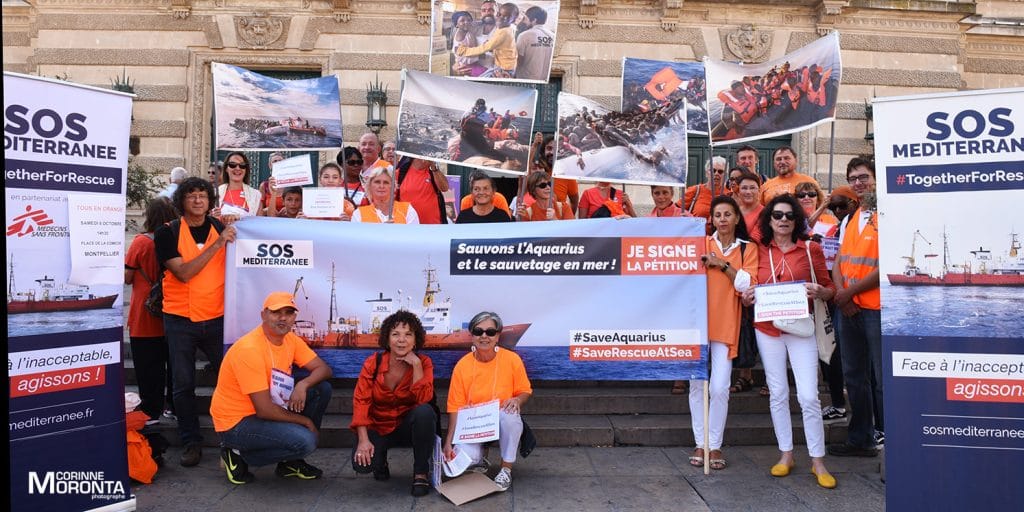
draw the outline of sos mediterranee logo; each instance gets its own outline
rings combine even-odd
[[[238,240],[237,244],[236,257],[236,265],[240,267],[283,268],[313,268],[313,242],[309,240]]]

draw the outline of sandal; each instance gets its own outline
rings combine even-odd
[[[681,394],[685,394],[689,392],[689,382],[682,380],[675,381],[671,390],[671,394],[679,395]]]
[[[761,386],[759,393],[761,397],[769,397],[770,395],[770,390],[768,386],[766,385]]]
[[[429,492],[431,485],[429,481],[426,477],[414,477],[413,483],[412,485],[411,494],[416,497],[421,497],[427,495]]]
[[[696,467],[703,467],[704,463],[704,450],[701,448],[696,448],[693,453],[689,458],[689,465]]]
[[[750,390],[753,386],[753,380],[749,378],[742,377],[738,377],[734,384],[729,388],[730,393],[734,393],[743,392]]]
[[[724,469],[727,465],[726,460],[722,456],[721,450],[712,450],[709,456],[710,458],[709,463],[710,469],[716,470],[720,470]]]

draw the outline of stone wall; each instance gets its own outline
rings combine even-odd
[[[107,87],[124,73],[134,81],[138,98],[133,111],[132,135],[141,138],[139,161],[150,168],[164,170],[180,164],[199,175],[209,155],[211,102],[209,62],[224,62],[257,69],[297,69],[338,75],[342,88],[344,132],[352,141],[365,131],[365,85],[377,78],[390,85],[388,120],[396,121],[401,68],[427,70],[429,2],[424,0],[263,0],[4,0],[3,5],[3,65],[5,70],[62,77],[75,82]],[[866,132],[865,101],[873,97],[969,89],[1024,86],[1024,2],[1018,0],[980,2],[849,0],[692,1],[688,0],[566,0],[562,6],[553,70],[562,76],[564,91],[591,97],[609,106],[618,106],[622,57],[696,61],[704,57],[758,62],[779,57],[834,29],[841,32],[844,72],[835,127],[835,168],[841,172],[850,156],[873,151]],[[824,125],[792,137],[802,163],[823,182],[828,170],[830,125]],[[750,23],[759,43],[747,48],[731,49],[728,35]],[[394,138],[393,124],[383,131],[383,138]],[[633,195],[646,200],[647,193],[638,188]]]

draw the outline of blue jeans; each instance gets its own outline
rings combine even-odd
[[[184,445],[202,442],[195,394],[196,380],[196,349],[202,350],[211,363],[213,372],[217,372],[223,357],[223,317],[198,322],[194,322],[185,317],[165,313],[163,316],[165,333],[168,345],[173,386],[173,398],[180,439]]]
[[[265,420],[253,415],[244,418],[228,431],[219,433],[222,447],[236,449],[249,466],[262,466],[270,464],[304,458],[315,450],[317,443],[317,435],[301,425],[295,423]],[[310,418],[319,431],[323,416],[331,397],[332,389],[329,381],[323,381],[307,390],[306,404],[301,414]]]
[[[368,437],[374,448],[374,453],[370,465],[360,465],[355,462],[354,456],[358,444],[352,448],[351,460],[354,471],[358,473],[365,474],[375,471],[379,471],[387,465],[387,450],[393,446],[412,446],[414,454],[414,474],[424,474],[428,473],[434,449],[436,432],[436,415],[432,407],[428,404],[420,404],[408,412],[394,431],[385,435],[381,435],[371,428],[367,428]]]
[[[880,310],[861,309],[857,314],[849,317],[840,315],[839,329],[842,342],[840,346],[844,379],[847,390],[850,415],[847,444],[861,448],[870,448],[874,446],[873,432],[876,428],[884,431],[883,415],[882,344]]]

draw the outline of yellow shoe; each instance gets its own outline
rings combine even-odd
[[[779,463],[772,466],[770,470],[770,475],[777,477],[784,477],[789,475],[793,466]]]
[[[819,486],[828,489],[834,489],[837,485],[837,481],[830,473],[826,472],[819,474],[816,473],[812,467],[812,474],[816,475],[817,482]]]

